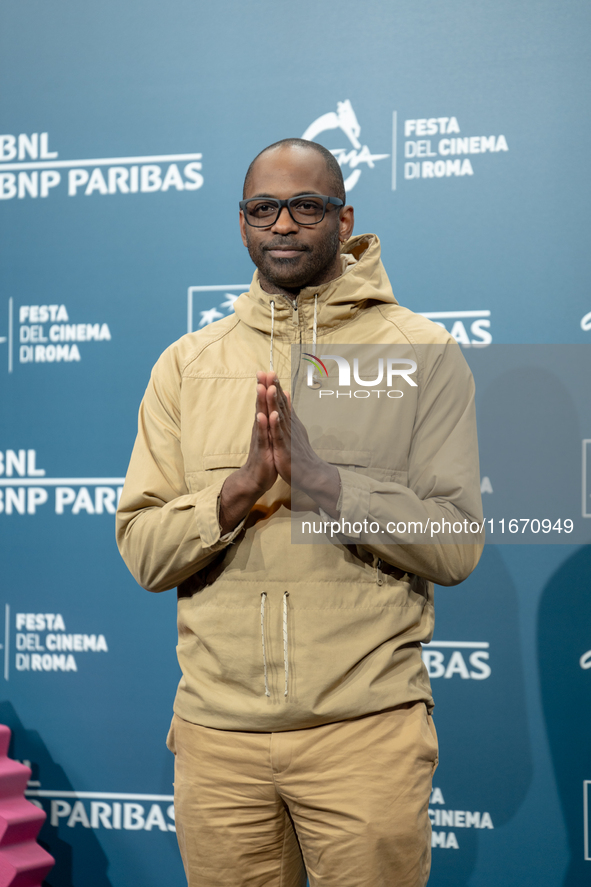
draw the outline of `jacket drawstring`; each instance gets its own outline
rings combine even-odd
[[[288,607],[287,607],[289,592],[285,591],[283,595],[283,631],[284,653],[284,665],[285,683],[284,696],[288,697],[289,662],[288,647]]]
[[[289,592],[285,591],[283,595],[283,643],[284,665],[284,675],[285,679],[284,690],[284,696],[288,697],[289,673],[289,648],[288,625],[288,602]],[[265,696],[270,697],[270,693],[268,681],[268,672],[266,655],[265,632],[265,612],[267,595],[264,591],[261,595],[261,607],[260,611],[261,625],[261,634],[264,676],[265,692]]]
[[[273,372],[274,371],[273,360],[273,349],[274,327],[275,301],[271,299],[270,303],[271,309],[271,325],[270,348],[270,355],[269,359],[270,367],[270,371]]]
[[[312,352],[316,357],[317,333],[317,303],[318,295],[315,293],[314,300],[314,308],[313,331],[313,347]],[[311,379],[308,383],[308,387],[315,389],[320,388],[322,384],[320,379],[316,376],[316,372],[314,369]]]
[[[268,683],[268,677],[265,642],[265,606],[267,595],[264,591],[261,595],[261,633],[262,643],[263,665],[265,689],[265,696],[269,697],[270,693]]]

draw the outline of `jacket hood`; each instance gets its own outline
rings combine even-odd
[[[297,300],[298,307],[305,307],[306,302],[313,302],[316,295],[318,304],[318,330],[332,328],[348,321],[361,309],[367,307],[369,303],[381,303],[398,304],[393,294],[389,280],[380,257],[380,242],[378,236],[371,234],[363,234],[349,239],[341,248],[341,257],[343,268],[341,276],[324,284],[314,287],[305,287],[300,290]],[[271,333],[271,302],[274,302],[275,322],[279,324],[292,316],[292,305],[287,296],[268,294],[260,287],[258,269],[254,274],[249,292],[240,296],[233,305],[240,321],[267,334]]]

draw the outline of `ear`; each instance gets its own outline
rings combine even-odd
[[[242,241],[244,246],[247,247],[246,224],[242,210],[239,210],[239,223]]]
[[[347,241],[352,236],[354,225],[354,208],[350,205],[346,205],[340,209],[339,218],[339,240],[343,243]]]

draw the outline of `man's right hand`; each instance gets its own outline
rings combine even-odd
[[[269,435],[269,422],[266,387],[262,380],[267,374],[257,372],[257,386],[255,418],[252,430],[249,453],[245,465],[230,475],[223,484],[220,496],[219,518],[221,534],[224,535],[234,529],[249,512],[255,503],[275,482],[278,476],[273,457],[273,451]]]

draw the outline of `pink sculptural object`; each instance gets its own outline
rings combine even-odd
[[[0,724],[0,887],[41,887],[43,879],[54,865],[54,859],[35,841],[46,816],[45,812],[24,798],[24,792],[31,775],[29,768],[7,757],[11,733],[8,727]]]

